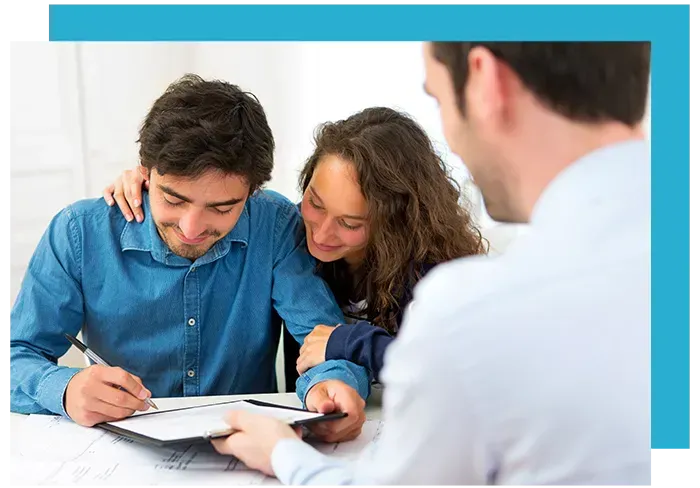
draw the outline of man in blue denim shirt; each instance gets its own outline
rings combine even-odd
[[[272,176],[274,141],[263,110],[256,98],[229,84],[188,76],[175,83],[155,102],[140,131],[140,159],[150,174],[150,193],[143,203],[146,221],[143,225],[125,222],[117,208],[105,206],[102,200],[83,200],[67,207],[54,218],[35,251],[11,315],[11,410],[16,412],[64,414],[83,425],[122,418],[147,407],[143,400],[151,396],[162,397],[276,392],[275,359],[280,331],[280,317],[299,343],[317,324],[342,323],[342,314],[325,282],[314,274],[314,262],[305,249],[298,210],[290,201],[275,193],[259,189]],[[369,391],[367,370],[346,361],[330,361],[310,370],[297,381],[297,394],[310,410],[324,411],[343,410],[350,416],[319,431],[327,440],[341,440],[358,436],[364,417],[362,409]],[[86,343],[116,368],[94,365],[83,370],[57,366],[56,361],[70,346],[63,333],[75,335],[82,329]]]

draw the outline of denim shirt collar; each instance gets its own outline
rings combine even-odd
[[[144,213],[144,220],[141,224],[133,221],[126,224],[120,237],[121,251],[135,251],[150,252],[156,261],[169,266],[200,266],[217,260],[229,253],[232,242],[240,243],[242,248],[247,247],[249,238],[250,226],[249,201],[247,201],[237,223],[229,233],[218,241],[202,256],[193,262],[175,254],[170,250],[160,236],[154,221],[150,213],[150,205],[148,193],[144,192],[142,208]]]

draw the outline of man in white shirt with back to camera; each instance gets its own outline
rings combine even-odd
[[[216,448],[290,484],[650,484],[650,153],[641,130],[648,92],[650,48],[649,42],[473,43],[425,43],[426,91],[438,101],[446,139],[452,150],[462,158],[482,192],[488,213],[499,222],[530,223],[530,231],[501,256],[460,259],[435,268],[417,287],[415,303],[388,354],[382,380],[385,385],[383,411],[385,424],[378,442],[353,463],[331,460],[300,440],[292,429],[277,421],[240,412],[227,419],[238,432],[214,443]]]

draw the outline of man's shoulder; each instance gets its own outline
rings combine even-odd
[[[249,206],[251,213],[258,217],[268,218],[273,217],[277,219],[281,218],[290,220],[300,218],[300,212],[297,205],[283,195],[273,190],[266,189],[258,191],[249,198]]]
[[[523,274],[518,271],[521,267],[516,259],[505,255],[491,256],[478,255],[461,258],[437,265],[415,286],[414,299],[404,315],[404,322],[401,327],[401,335],[418,342],[433,340],[437,326],[441,332],[437,335],[443,334],[454,339],[470,337],[475,334],[480,335],[486,333],[482,325],[485,310],[492,306],[502,309],[509,307],[508,301],[514,287],[522,286]]]
[[[63,219],[71,225],[77,225],[87,231],[94,230],[98,230],[102,233],[109,230],[113,230],[117,232],[123,229],[127,222],[117,206],[108,206],[102,197],[96,198],[84,199],[73,202],[61,210],[56,217],[59,219]]]
[[[507,267],[502,256],[484,256],[480,255],[461,258],[434,266],[416,286],[415,295],[416,301],[422,302],[434,309],[447,311],[457,305],[478,299],[488,294],[506,280]]]
[[[113,207],[108,206],[102,197],[98,198],[81,199],[70,204],[66,207],[66,211],[73,217],[98,216],[107,215]]]

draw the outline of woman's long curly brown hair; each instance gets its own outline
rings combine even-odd
[[[328,283],[340,305],[345,306],[351,301],[366,300],[366,308],[362,311],[371,322],[391,332],[396,332],[399,303],[405,293],[409,293],[422,275],[422,266],[487,252],[481,234],[474,224],[467,208],[460,204],[460,194],[457,184],[451,177],[444,162],[435,150],[426,132],[408,115],[383,107],[367,108],[344,120],[322,124],[316,129],[315,140],[316,149],[303,168],[299,180],[301,191],[305,192],[317,165],[323,157],[333,155],[353,164],[356,169],[358,182],[369,209],[369,236],[363,265],[352,273],[344,259],[319,265],[321,274]]]

